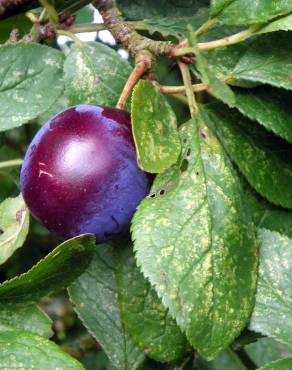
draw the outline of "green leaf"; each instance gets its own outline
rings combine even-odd
[[[137,345],[150,357],[161,362],[171,362],[180,359],[184,354],[188,348],[186,339],[178,327],[175,321],[169,314],[162,304],[155,291],[144,277],[137,266],[132,249],[130,247],[121,249],[119,245],[116,255],[118,294],[121,307],[122,316],[126,329],[129,333]]]
[[[288,31],[292,30],[292,14],[288,14],[273,21],[269,23],[265,26],[260,29],[257,33],[260,34],[273,32],[282,30],[284,31]]]
[[[195,360],[196,362],[197,367],[194,369],[203,370],[247,370],[247,369],[243,364],[240,359],[240,358],[234,351],[229,348],[227,348],[227,349],[220,353],[213,361],[209,362],[206,361],[200,357],[199,357]]]
[[[94,251],[96,247],[95,242],[95,237],[89,234],[76,237],[65,242],[57,247],[42,260],[27,272],[19,276],[7,281],[0,285],[0,302],[22,302],[37,301],[42,297],[61,290],[65,288],[81,274],[86,269],[90,262]]]
[[[198,29],[208,18],[208,15],[205,9],[194,15],[186,17],[166,17],[164,18],[158,17],[146,19],[138,23],[137,27],[139,24],[142,29],[146,28],[149,33],[152,34],[156,32],[160,33],[163,37],[183,35],[186,37],[188,36],[188,31],[187,26],[191,24],[194,29]]]
[[[292,357],[292,349],[270,338],[260,338],[254,343],[249,344],[243,348],[248,355],[248,356],[258,367],[263,366],[279,359],[288,357]]]
[[[149,81],[140,80],[133,93],[132,104],[132,128],[137,151],[138,163],[143,170],[153,173],[159,173],[170,167],[177,159],[180,153],[181,147],[180,139],[178,134],[176,118],[175,114],[163,95]]]
[[[229,155],[239,168],[253,188],[259,193],[273,203],[288,208],[292,209],[292,165],[289,146],[272,135],[267,133],[262,127],[253,124],[234,110],[230,110],[225,106],[218,104],[208,108],[205,112],[205,117],[209,125],[213,127]]]
[[[22,37],[29,32],[32,26],[32,22],[23,14],[19,14],[0,21],[0,43],[2,43],[6,42],[9,38],[12,31],[12,30],[17,29],[19,33],[20,37]]]
[[[29,213],[21,194],[15,198],[9,198],[0,204],[0,229],[2,233],[0,235],[0,264],[2,264],[14,253],[16,249],[20,248],[23,244],[27,236],[29,228]]]
[[[292,346],[292,293],[291,274],[290,274],[292,263],[292,240],[287,237],[275,232],[264,229],[260,229],[257,234],[261,244],[260,253],[260,264],[257,290],[255,307],[251,319],[250,328],[255,331],[274,338],[282,343]]]
[[[91,3],[91,0],[56,0],[54,1],[56,9],[58,10],[59,14],[67,12],[67,13],[72,14],[76,12],[83,7]]]
[[[208,85],[211,93],[218,99],[222,101],[230,106],[234,106],[235,102],[235,96],[233,92],[229,86],[228,86],[222,81],[216,77],[216,73],[212,71],[209,67],[207,60],[199,52],[196,55],[197,66],[202,82]]]
[[[50,318],[34,303],[28,303],[24,302],[16,303],[0,303],[0,324],[11,325],[17,328],[43,337],[50,338],[53,334],[52,327],[51,329],[52,322]]]
[[[90,23],[94,21],[94,8],[90,6],[85,6],[82,8],[75,14],[76,18],[74,23],[77,24],[79,24]]]
[[[144,355],[136,346],[126,331],[122,322],[120,308],[117,295],[116,276],[116,270],[113,247],[106,245],[99,245],[96,249],[94,257],[88,269],[70,286],[69,291],[70,297],[75,306],[74,308],[85,326],[88,330],[100,344],[111,361],[120,370],[135,370],[140,366],[144,359]]]
[[[66,89],[65,93],[70,105],[81,104],[94,104],[110,106],[115,106],[131,71],[130,65],[128,61],[124,60],[113,50],[109,47],[97,42],[93,42],[80,45],[73,44],[71,51],[67,56],[64,67],[65,77],[64,75]]]
[[[234,1],[235,0],[211,0],[210,15],[213,17],[217,16],[221,11]]]
[[[0,325],[0,344],[1,348],[0,355],[0,359],[1,367],[7,369],[44,369],[44,365],[46,370],[82,370],[84,369],[81,364],[64,352],[62,352],[56,344],[43,338],[7,325]]]
[[[166,306],[179,325],[185,332],[191,344],[207,359],[212,359],[236,337],[245,325],[251,312],[256,282],[257,260],[253,228],[245,211],[239,181],[220,145],[198,115],[196,120],[184,124],[180,130],[181,138],[184,145],[178,164],[156,178],[149,197],[142,202],[132,220],[132,231],[138,263],[144,274],[150,281]]]
[[[271,19],[278,16],[292,11],[292,6],[290,0],[277,0],[276,4],[274,1],[266,0],[256,1],[252,0],[211,0],[211,13],[212,17],[217,17],[224,23],[228,25],[242,25],[255,23],[266,22]]]
[[[231,46],[227,48],[213,50],[208,52],[204,52],[204,56],[208,62],[208,67],[217,78],[223,81],[228,81],[228,84],[237,86],[246,87],[253,87],[261,84],[256,82],[247,81],[243,79],[238,79],[234,76],[233,71],[236,65],[246,52],[249,44],[245,43]]]
[[[260,368],[259,370],[292,370],[292,358],[289,358],[285,359],[273,362],[270,364]]]
[[[281,89],[277,89],[267,86],[263,86],[253,89],[241,89],[237,88],[233,90],[236,96],[236,103],[235,105],[241,113],[249,118],[258,122],[262,125],[269,131],[271,131],[277,135],[291,143],[292,143],[292,135],[291,126],[292,108],[289,102],[292,97],[291,93]]]
[[[19,43],[14,45],[5,45],[0,47],[0,57],[1,61],[0,70],[0,131],[8,130],[22,125],[34,119],[51,107],[62,94],[64,89],[62,77],[63,75],[63,54],[57,50],[43,45],[31,43]]]
[[[158,17],[178,17],[189,16],[197,11],[201,7],[205,7],[209,6],[209,0],[182,0],[178,1],[170,0],[135,0],[137,1],[129,0],[119,0],[119,7],[121,8],[123,15],[130,19],[146,19]]]
[[[285,209],[274,205],[270,203],[260,196],[244,181],[245,197],[246,202],[247,206],[251,213],[255,224],[259,228],[264,228],[272,231],[276,231],[282,234],[287,236],[292,239],[292,215],[291,211]]]
[[[292,81],[291,77],[292,73],[292,65],[290,61],[292,57],[291,44],[292,40],[291,33],[287,32],[278,32],[270,35],[261,37],[252,42],[247,50],[240,59],[232,72],[230,77],[236,80],[243,80],[251,82],[258,82],[288,89],[292,89]]]

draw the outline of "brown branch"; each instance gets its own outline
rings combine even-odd
[[[131,25],[126,23],[123,19],[121,14],[114,0],[96,0],[92,3],[99,11],[103,18],[105,27],[111,32],[116,41],[122,44],[125,48],[129,50],[131,54],[135,56],[142,50],[146,50],[150,52],[155,55],[169,55],[174,45],[168,42],[162,41],[155,41],[139,34]]]

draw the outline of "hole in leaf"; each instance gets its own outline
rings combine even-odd
[[[181,172],[185,172],[188,168],[188,164],[189,164],[187,159],[183,159],[182,164],[181,162],[180,168]]]
[[[4,230],[0,228],[0,235],[4,233]]]
[[[161,195],[161,196],[165,194],[165,190],[163,188],[161,191],[160,189],[159,195]]]
[[[5,282],[3,281],[7,280],[7,277],[4,271],[0,271],[0,283]]]
[[[189,156],[190,156],[191,152],[191,148],[188,148],[186,155]]]

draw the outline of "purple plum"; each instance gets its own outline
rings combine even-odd
[[[98,243],[105,241],[128,230],[130,221],[138,205],[147,194],[150,186],[150,176],[138,168],[135,148],[131,131],[130,115],[126,112],[113,108],[89,105],[79,105],[61,112],[48,121],[38,132],[32,141],[27,151],[21,171],[20,181],[22,194],[27,205],[33,216],[46,226],[52,232],[65,239],[84,233],[92,233],[96,235]]]

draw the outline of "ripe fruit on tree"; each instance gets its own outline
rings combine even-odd
[[[49,230],[66,239],[84,233],[95,233],[98,242],[104,241],[127,230],[133,214],[137,206],[149,191],[149,176],[137,167],[136,154],[131,131],[130,117],[128,113],[112,108],[89,105],[79,105],[68,109],[58,114],[46,123],[35,136],[28,149],[25,157],[20,176],[21,190],[25,201],[32,214],[44,224]]]

